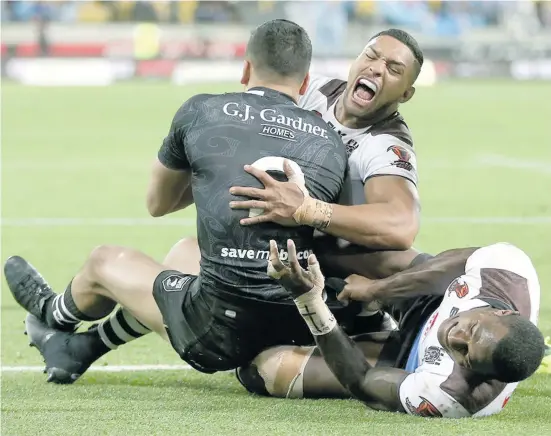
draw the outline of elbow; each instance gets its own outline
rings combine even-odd
[[[388,238],[388,249],[395,250],[404,251],[410,249],[413,245],[415,238],[416,232],[397,231]]]
[[[386,248],[390,250],[395,250],[404,251],[410,249],[413,245],[419,230],[419,221],[418,214],[407,212],[406,213],[396,214],[396,220],[389,229],[386,239]]]
[[[169,212],[163,206],[162,204],[150,196],[148,196],[146,205],[149,213],[152,217],[161,217],[167,214]]]
[[[166,213],[166,212],[159,208],[148,206],[148,211],[151,217],[161,217],[167,214]]]

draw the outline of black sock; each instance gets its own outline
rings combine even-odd
[[[119,346],[132,341],[151,332],[152,331],[141,323],[132,315],[126,309],[121,307],[112,315],[107,319],[103,321],[98,325],[97,330],[99,336],[105,346],[112,350],[116,349]]]
[[[82,321],[93,321],[97,318],[92,318],[86,315],[79,310],[75,303],[71,293],[71,282],[63,294],[58,295],[49,302],[46,308],[46,321],[49,326],[50,327],[62,330],[72,330]]]

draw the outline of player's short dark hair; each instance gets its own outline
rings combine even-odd
[[[424,61],[424,56],[422,51],[416,39],[412,35],[407,32],[400,29],[391,28],[380,32],[372,37],[371,39],[381,36],[386,35],[391,37],[399,41],[405,45],[409,48],[418,64],[415,77],[416,79],[419,74]]]
[[[492,359],[494,371],[494,376],[497,380],[508,383],[518,382],[527,378],[535,372],[540,365],[545,353],[545,344],[543,336],[539,329],[528,319],[517,314],[503,316],[501,319],[502,324],[508,328],[508,332],[497,344],[493,352]]]
[[[305,78],[309,70],[312,56],[312,46],[311,41],[305,29],[293,22],[282,19],[276,19],[262,24],[253,31],[249,40],[246,54],[249,60],[260,74],[273,75],[284,78],[295,78],[301,81]]]

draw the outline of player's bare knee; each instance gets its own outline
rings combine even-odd
[[[240,369],[239,377],[242,384],[249,390],[258,394],[284,398],[303,398],[303,374],[304,368],[314,348],[312,347],[280,346],[265,350],[256,357],[247,368]]]
[[[197,238],[191,237],[187,237],[189,238],[184,238],[180,240],[175,244],[173,246],[167,256],[167,258],[174,257],[187,257],[196,253],[196,254],[200,255],[200,252]]]
[[[191,274],[198,274],[200,269],[199,261],[201,257],[197,239],[193,237],[188,238],[184,238],[178,241],[171,249],[162,263],[166,266],[179,271],[184,271]]]
[[[92,279],[96,279],[102,276],[102,272],[106,265],[114,259],[124,254],[127,249],[123,247],[111,245],[102,245],[93,249],[89,256],[85,266],[85,269],[88,275]]]

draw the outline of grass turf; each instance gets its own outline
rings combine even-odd
[[[58,291],[62,291],[94,246],[104,243],[130,245],[161,260],[177,239],[194,233],[194,226],[142,225],[99,225],[95,218],[147,218],[144,198],[150,165],[180,103],[195,93],[240,89],[232,85],[177,87],[161,84],[127,84],[104,88],[33,88],[7,84],[2,88],[2,218],[2,260],[15,253],[32,261]],[[371,412],[355,401],[317,400],[287,401],[254,397],[247,394],[229,374],[206,376],[190,371],[88,373],[72,387],[48,386],[42,373],[2,372],[2,435],[50,434],[55,435],[133,434],[137,435],[206,434],[396,434],[551,434],[551,383],[548,375],[537,375],[520,385],[502,414],[482,420],[437,421],[394,414]],[[416,246],[432,254],[448,248],[506,241],[519,245],[532,257],[540,276],[542,290],[541,329],[551,335],[551,273],[549,244],[551,231],[551,150],[547,133],[548,111],[544,110],[551,98],[551,83],[453,82],[423,89],[402,109],[414,134],[418,156],[423,222]],[[2,366],[40,365],[41,360],[35,349],[28,348],[22,334],[24,313],[11,298],[2,279]],[[102,358],[100,365],[181,364],[175,353],[152,334]],[[72,218],[93,220],[66,226],[40,225],[21,221],[32,218]],[[178,213],[176,217],[194,219],[194,210]]]

